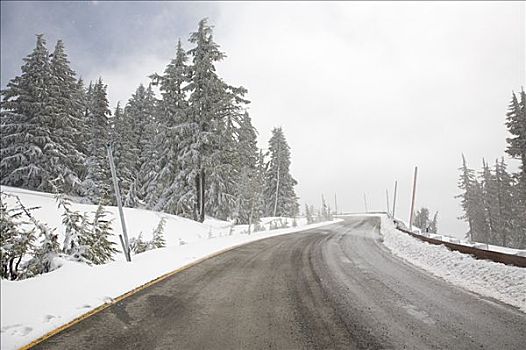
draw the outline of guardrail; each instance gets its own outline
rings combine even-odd
[[[520,267],[526,267],[526,257],[487,250],[477,248],[443,241],[421,235],[417,234],[397,225],[396,224],[397,229],[416,238],[434,245],[443,245],[452,250],[471,255],[477,259],[482,259]]]

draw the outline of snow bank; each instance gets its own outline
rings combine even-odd
[[[396,229],[394,223],[386,215],[382,215],[381,233],[384,237],[383,241],[385,245],[395,255],[451,283],[484,296],[493,298],[517,307],[526,313],[526,268],[511,266],[485,260],[478,260],[470,256],[456,251],[452,251],[441,245],[430,245]]]
[[[292,218],[265,218],[261,221],[267,230],[247,235],[248,225],[233,226],[231,223],[210,218],[201,223],[171,215],[144,210],[125,208],[125,214],[130,237],[135,237],[142,231],[148,239],[161,217],[166,217],[165,236],[167,247],[149,251],[133,256],[131,264],[126,262],[122,254],[116,256],[117,260],[108,264],[93,266],[67,261],[58,270],[33,278],[20,281],[0,280],[1,304],[1,329],[0,340],[2,349],[14,349],[29,343],[37,338],[102,305],[110,302],[117,297],[158,277],[225,249],[269,237],[327,225],[338,221],[306,225],[305,219],[298,219],[298,227],[268,231],[270,223],[277,220],[288,221],[288,225],[292,226]],[[19,196],[23,204],[29,207],[40,206],[41,208],[33,212],[35,217],[51,226],[62,230],[61,219],[53,195],[1,186],[3,192]],[[121,233],[116,207],[106,207],[114,216],[113,226],[115,234]],[[73,203],[72,208],[76,210],[90,212],[97,206]],[[8,198],[8,205],[12,204]]]

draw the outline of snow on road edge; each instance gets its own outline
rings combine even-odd
[[[434,275],[440,277],[453,284],[486,297],[490,297],[516,307],[526,313],[526,268],[511,266],[486,260],[478,260],[469,255],[450,250],[446,247],[441,245],[433,245],[419,240],[396,229],[394,223],[385,215],[381,215],[381,229],[384,245],[395,255],[410,263],[430,272]]]
[[[208,256],[226,249],[266,238],[320,227],[342,221],[338,220],[313,224],[299,227],[260,232],[251,235],[238,234],[194,242],[180,246],[173,246],[149,251],[135,256],[132,262],[117,261],[103,265],[89,266],[81,263],[67,262],[58,270],[33,278],[20,281],[1,280],[1,332],[0,337],[2,349],[14,349],[23,346],[82,315],[160,276],[183,267]]]

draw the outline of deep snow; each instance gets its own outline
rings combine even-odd
[[[385,215],[381,215],[381,230],[385,246],[395,255],[451,283],[483,296],[493,298],[514,306],[526,313],[526,268],[511,266],[486,260],[478,260],[469,255],[450,250],[446,247],[441,245],[433,245],[419,240],[396,229],[394,223]]]
[[[25,280],[17,281],[0,280],[1,298],[1,329],[0,340],[2,349],[14,349],[27,344],[52,330],[101,305],[162,275],[175,270],[219,251],[264,238],[321,226],[333,223],[329,222],[307,225],[305,219],[298,219],[298,227],[291,228],[292,219],[288,218],[289,228],[268,231],[270,222],[280,218],[266,218],[262,220],[267,230],[247,235],[247,225],[234,226],[228,222],[211,219],[201,223],[171,215],[145,210],[125,208],[125,215],[130,238],[138,236],[142,230],[144,239],[151,239],[151,233],[162,217],[167,218],[164,233],[167,247],[132,256],[132,263],[127,263],[122,254],[116,254],[116,261],[103,265],[89,266],[85,264],[68,261],[64,261],[62,267],[49,273]],[[19,196],[23,204],[29,207],[41,206],[32,213],[39,220],[46,223],[51,227],[62,229],[60,213],[53,195],[3,186],[1,191]],[[121,232],[116,207],[106,207],[113,215],[114,241],[118,241],[117,235]],[[73,203],[71,209],[89,212],[94,211],[97,206]],[[9,197],[6,201],[8,205],[13,205],[14,199]]]

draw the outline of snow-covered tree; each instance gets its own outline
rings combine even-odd
[[[106,87],[100,78],[97,82],[93,84],[88,92],[88,96],[90,99],[88,113],[89,133],[88,156],[86,160],[86,177],[83,184],[87,197],[94,202],[100,202],[102,199],[107,201],[110,199],[111,187],[111,183],[110,172],[107,157],[107,145],[110,141],[110,129],[109,118],[111,114],[108,105],[108,101],[106,95]]]
[[[415,215],[413,224],[420,229],[425,232],[435,232],[430,229],[431,224],[430,215],[429,209],[425,208],[421,208],[421,209],[417,211]]]
[[[137,206],[140,199],[145,200],[148,207],[153,207],[147,204],[151,200],[153,194],[157,195],[158,189],[151,184],[156,178],[159,170],[158,163],[159,141],[158,137],[157,102],[153,91],[150,84],[147,89],[141,84],[129,100],[125,108],[124,113],[130,125],[131,131],[127,138],[130,155],[130,159],[134,162],[134,169],[135,177],[130,190],[125,196],[125,201],[126,205]]]
[[[165,247],[166,243],[163,234],[166,220],[163,216],[158,225],[154,230],[152,234],[152,239],[148,241],[144,239],[141,232],[137,237],[133,237],[130,241],[130,249],[134,254],[138,254],[150,250]]]
[[[115,247],[115,243],[110,240],[110,236],[113,234],[112,230],[111,221],[108,217],[108,213],[100,203],[95,212],[93,220],[90,226],[91,230],[88,243],[87,244],[89,248],[86,252],[86,256],[87,260],[94,264],[103,264],[113,260],[113,255],[118,251]]]
[[[22,74],[11,80],[2,92],[1,115],[1,135],[0,166],[2,175],[1,184],[43,191],[50,191],[53,187],[54,174],[49,171],[53,164],[52,158],[56,151],[56,145],[52,139],[52,112],[50,100],[51,70],[48,51],[45,46],[45,40],[42,34],[38,34],[35,50],[24,59],[25,63],[21,68]]]
[[[192,63],[189,67],[190,73],[190,80],[185,89],[189,94],[188,118],[184,125],[186,138],[181,139],[181,166],[186,169],[190,169],[186,176],[188,183],[193,183],[195,189],[192,196],[186,196],[194,205],[194,218],[199,221],[204,221],[206,208],[221,211],[226,206],[232,206],[235,198],[228,183],[231,179],[233,169],[229,164],[230,139],[235,135],[229,124],[237,123],[242,113],[242,105],[247,102],[242,97],[247,91],[243,88],[235,88],[226,84],[216,73],[215,63],[223,59],[226,55],[219,50],[219,46],[213,41],[212,27],[208,25],[207,20],[203,19],[199,22],[198,31],[191,34],[189,41],[196,45],[188,52],[192,57]],[[209,197],[212,204],[207,205]]]
[[[311,209],[307,203],[305,205],[305,215],[307,223],[308,224],[312,224],[314,221],[313,214],[311,210]]]
[[[64,227],[64,240],[62,250],[62,252],[74,261],[85,262],[89,262],[87,259],[87,251],[89,250],[90,236],[89,224],[86,218],[86,215],[71,209],[71,202],[65,195],[57,195],[56,197],[58,208],[62,210],[62,223]]]
[[[112,125],[112,141],[114,152],[114,156],[116,171],[119,182],[119,186],[121,194],[124,198],[124,206],[131,207],[136,207],[139,201],[136,187],[137,183],[138,143],[134,128],[134,124],[130,116],[120,107],[120,103],[118,103],[111,119]]]
[[[77,80],[75,72],[70,68],[63,42],[58,40],[50,60],[51,75],[49,101],[52,115],[51,140],[56,146],[54,156],[50,158],[53,163],[52,170],[56,179],[55,182],[63,192],[70,193],[74,191],[80,194],[80,184],[79,173],[82,173],[85,157],[83,147],[79,147],[78,140],[82,137],[83,127],[84,100],[82,83]]]
[[[298,182],[290,175],[290,149],[285,138],[282,128],[274,128],[269,143],[270,160],[267,167],[265,188],[264,193],[265,193],[266,215],[271,216],[295,216],[298,211],[298,206],[297,197],[293,188]]]
[[[502,224],[499,209],[499,200],[498,185],[495,176],[491,171],[488,164],[483,159],[482,179],[481,183],[482,193],[482,202],[484,207],[486,220],[488,227],[488,242],[496,243],[502,235],[501,230],[503,225]]]
[[[489,228],[482,198],[483,193],[481,184],[477,180],[474,170],[468,168],[464,155],[462,155],[463,164],[460,169],[461,173],[458,185],[463,192],[456,197],[461,199],[461,205],[464,211],[464,215],[460,217],[468,222],[469,230],[466,237],[472,241],[476,241],[486,243],[489,238]]]
[[[192,188],[185,177],[187,169],[182,168],[179,161],[180,153],[180,142],[189,138],[188,131],[188,103],[184,89],[188,82],[189,70],[187,64],[187,56],[179,40],[178,42],[175,57],[166,68],[163,75],[153,75],[154,83],[159,85],[162,97],[159,103],[158,113],[159,119],[159,134],[156,141],[159,146],[159,155],[155,162],[155,167],[159,169],[153,179],[155,183],[156,198],[155,209],[174,214],[191,215],[190,205],[181,200]]]
[[[58,234],[55,233],[56,230],[48,227],[48,225],[37,220],[31,213],[31,208],[26,208],[17,196],[17,203],[30,223],[34,227],[36,237],[40,238],[40,244],[35,246],[31,259],[24,264],[23,269],[24,271],[22,277],[27,278],[52,271],[60,267],[62,255],[60,249],[60,245],[58,241]]]
[[[23,212],[22,207],[8,208],[5,202],[5,195],[3,192],[0,205],[0,277],[5,279],[16,280],[22,273],[23,261],[34,248],[35,238],[35,228],[24,228],[26,223],[22,220]]]
[[[238,222],[244,224],[257,222],[263,213],[264,208],[263,197],[263,191],[265,171],[265,166],[263,153],[257,148],[257,130],[253,127],[249,115],[245,114],[242,118],[238,129],[237,156],[235,167],[239,167],[239,180],[236,181],[237,185],[236,195],[237,199],[237,206],[235,215]]]
[[[519,246],[520,239],[515,241],[514,239],[521,230],[522,223],[521,221],[519,200],[515,194],[513,180],[507,171],[507,165],[503,157],[500,162],[496,159],[495,168],[495,174],[496,190],[497,194],[496,203],[499,218],[498,223],[500,231],[500,239],[498,244],[504,246]]]
[[[517,99],[516,93],[512,93],[512,98],[506,116],[506,125],[512,137],[507,138],[508,146],[506,152],[512,157],[520,159],[522,163],[522,180],[524,183],[523,185],[526,189],[526,93],[522,88],[520,94],[520,99]],[[526,196],[525,192],[523,196]]]

